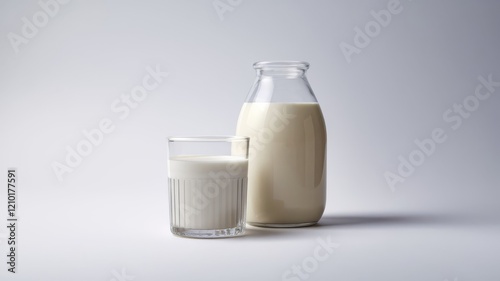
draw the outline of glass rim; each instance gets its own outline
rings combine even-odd
[[[308,62],[304,61],[258,61],[260,62],[255,62],[253,65],[254,69],[287,69],[294,68],[298,69],[307,70],[308,69],[310,65]]]
[[[250,138],[251,137],[241,136],[219,135],[206,135],[202,136],[171,136],[166,138],[170,142],[228,142],[241,141],[245,141],[249,142]]]

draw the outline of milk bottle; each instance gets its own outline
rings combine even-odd
[[[304,74],[310,65],[305,62],[259,62],[254,64],[257,74],[257,78],[241,110],[237,125],[237,135],[250,137],[248,170],[247,211],[247,223],[257,226],[274,227],[295,227],[315,224],[322,216],[326,201],[326,128],[321,109]]]

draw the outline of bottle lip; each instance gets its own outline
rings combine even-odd
[[[302,70],[306,70],[308,69],[310,64],[308,62],[302,61],[261,61],[253,64],[254,69],[259,70],[298,70],[296,69]]]

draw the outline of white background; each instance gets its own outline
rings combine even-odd
[[[170,1],[72,1],[61,5],[46,24],[17,46],[8,38],[11,32],[23,37],[23,16],[33,23],[33,16],[43,10],[37,1],[1,1],[0,8],[0,186],[5,189],[7,167],[18,168],[18,274],[7,273],[6,190],[0,191],[0,280],[272,280],[305,280],[474,280],[499,280],[500,237],[499,212],[500,180],[499,87],[453,130],[454,122],[446,122],[442,114],[474,93],[481,75],[500,82],[500,1],[449,1],[401,0],[398,13],[370,39],[369,43],[347,58],[339,44],[355,45],[355,28],[365,29],[374,19],[370,12],[386,9],[390,1]],[[166,136],[177,135],[234,134],[237,116],[255,77],[252,63],[263,60],[305,60],[312,64],[307,76],[323,109],[328,129],[328,204],[323,218],[316,227],[283,230],[251,228],[245,237],[216,240],[181,239],[170,234],[168,226],[166,159]],[[430,137],[435,128],[441,128],[448,137],[413,173],[391,190],[383,173],[398,173],[399,155],[406,159],[417,147],[413,141]],[[56,162],[64,164],[68,146],[74,149],[85,138],[82,131],[96,129],[104,118],[110,119],[115,129],[59,182],[52,166]],[[148,66],[170,74],[125,118],[111,108],[114,102],[143,82]],[[341,246],[311,269],[317,239],[330,239]],[[295,265],[310,269],[307,277],[285,275]],[[229,4],[230,10],[218,13],[214,5]]]

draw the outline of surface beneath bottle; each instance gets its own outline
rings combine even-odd
[[[278,228],[292,228],[303,227],[312,226],[317,224],[317,221],[313,221],[315,222],[296,223],[286,223],[282,224],[278,223],[266,223],[250,222],[246,222],[250,225],[258,227]]]

